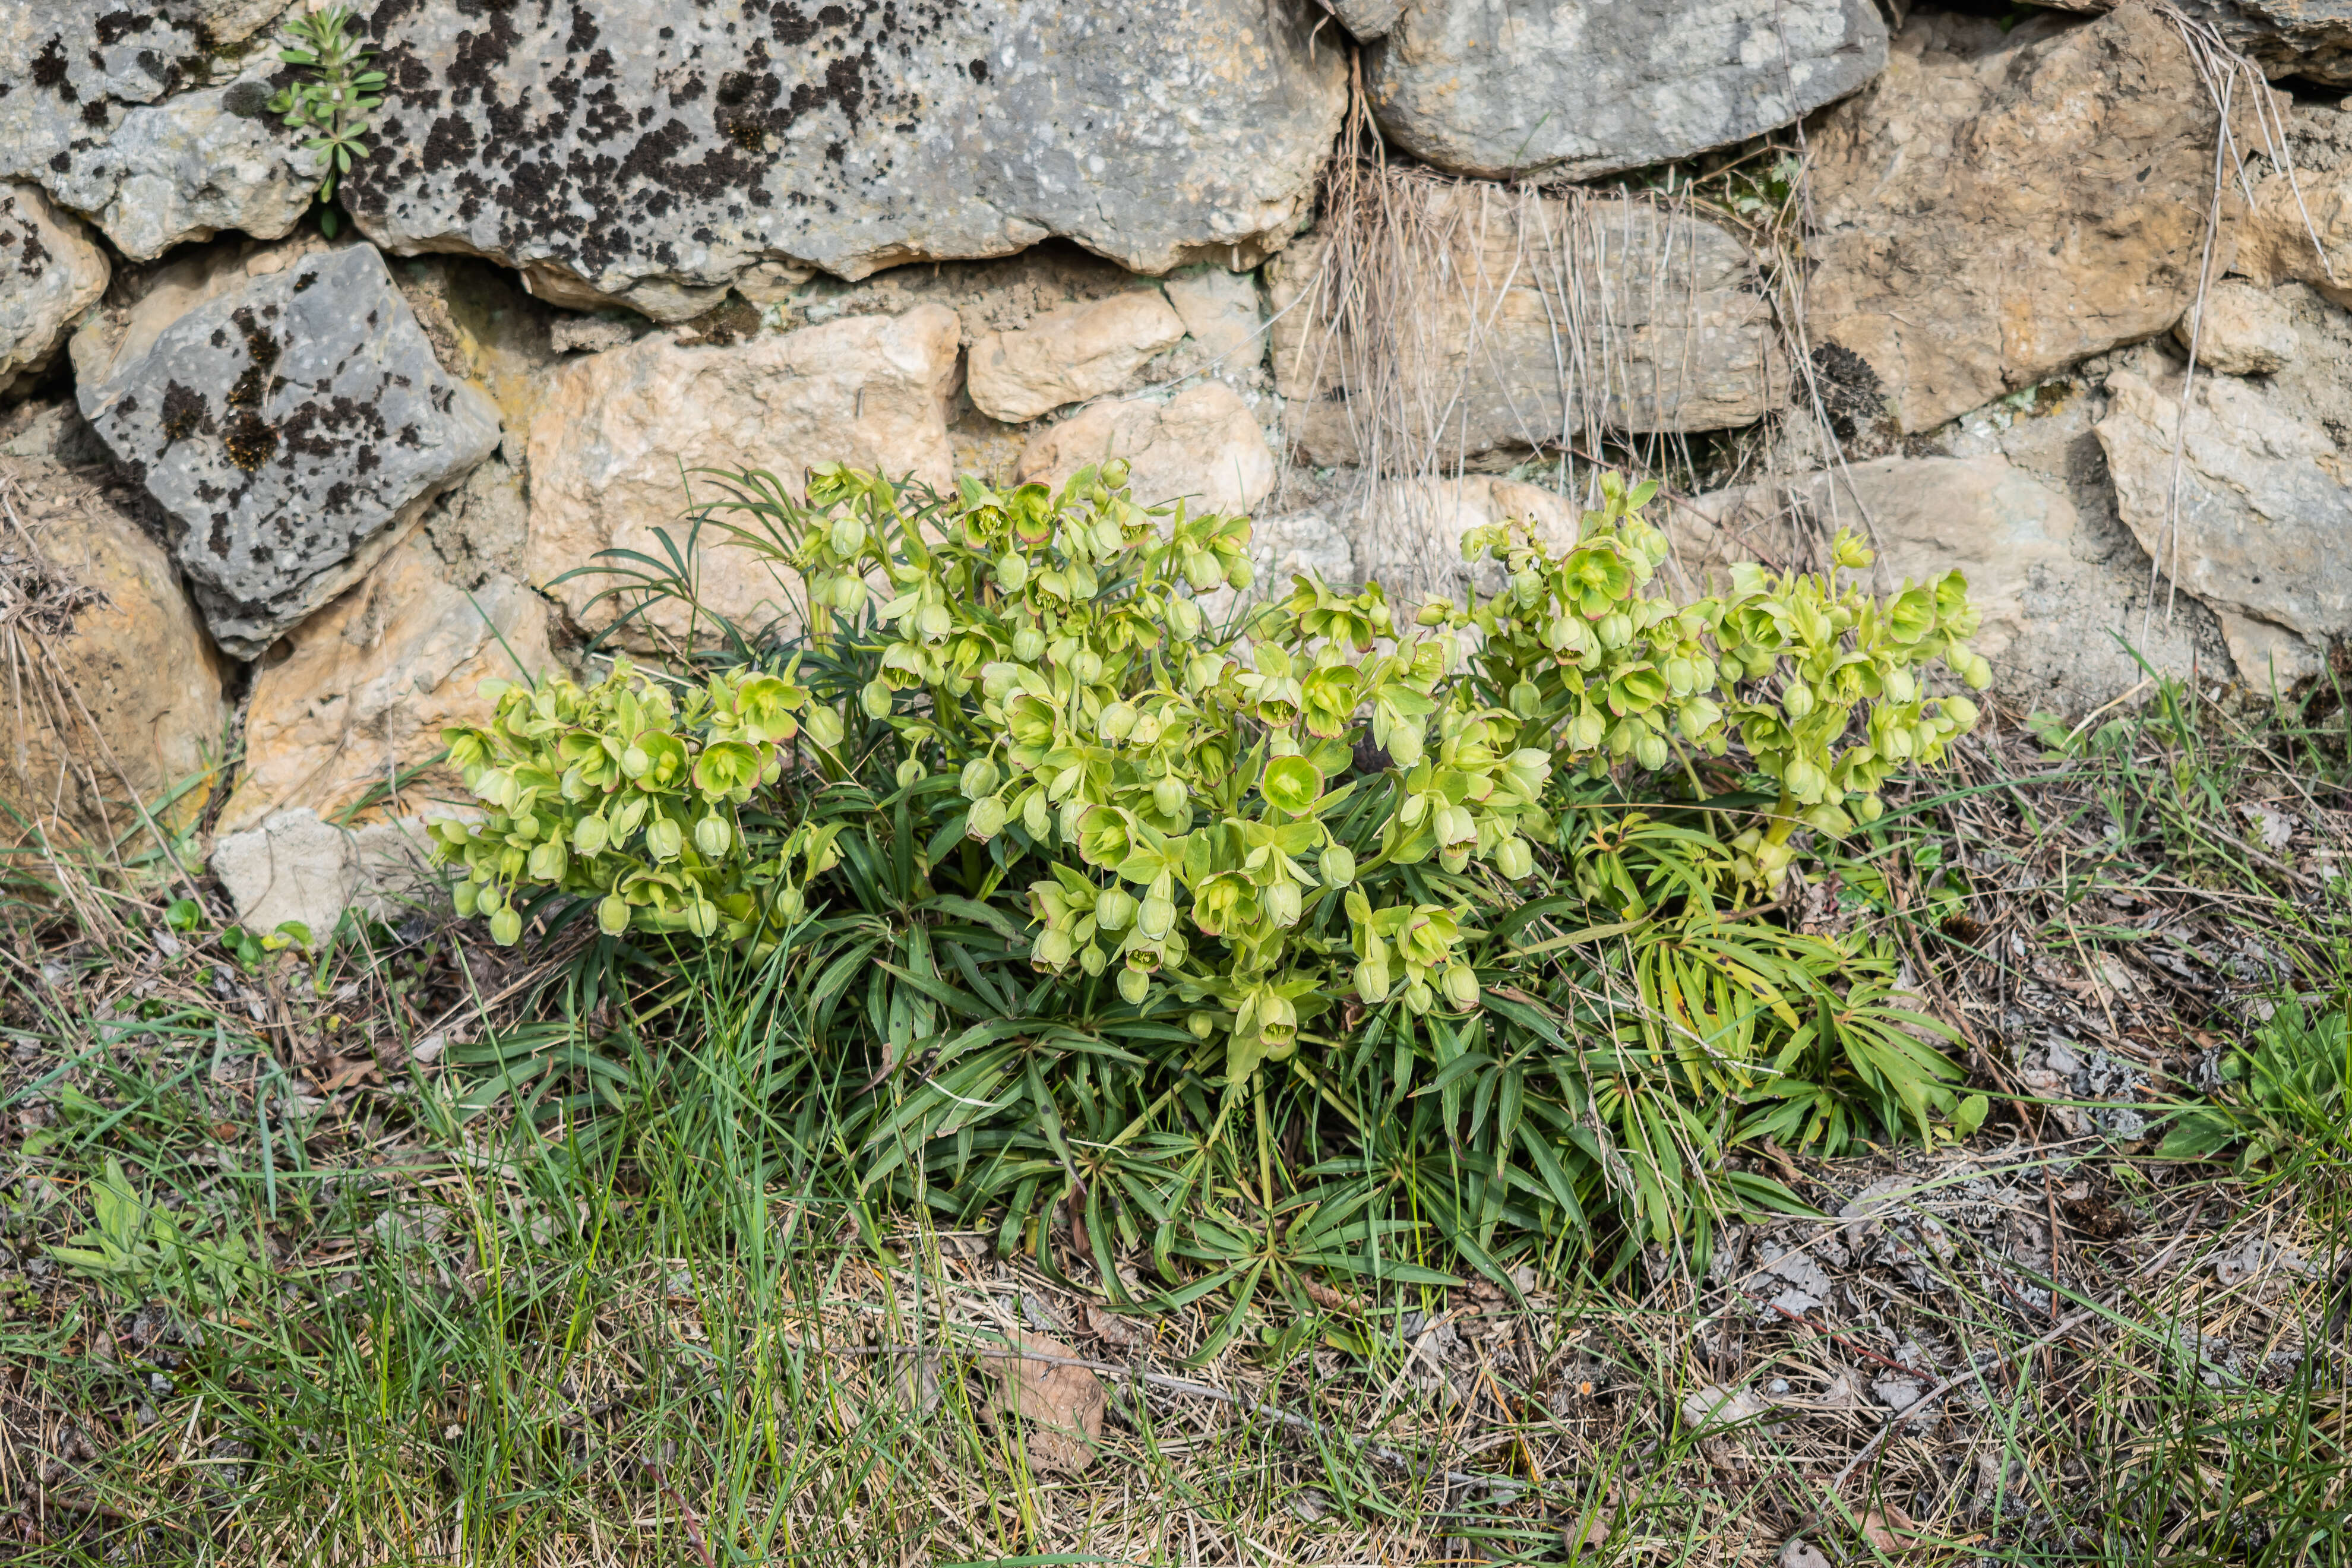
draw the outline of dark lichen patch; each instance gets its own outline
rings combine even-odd
[[[291,289],[291,293],[299,295],[306,291],[315,285],[319,278],[319,272],[313,268],[304,270],[298,278]]]
[[[250,81],[240,81],[231,86],[223,96],[223,107],[231,115],[248,120],[258,120],[267,117],[269,92],[261,83]]]
[[[229,459],[239,469],[248,474],[257,472],[279,448],[279,434],[256,413],[248,410],[239,415],[225,438],[224,445]]]
[[[60,36],[53,36],[33,59],[29,76],[36,86],[52,89],[65,102],[79,101],[79,94],[68,79],[69,65]]]
[[[1887,416],[1885,386],[1874,367],[1861,354],[1832,340],[1816,344],[1811,355],[1822,409],[1835,436],[1842,441],[1850,441]]]
[[[173,380],[167,383],[163,397],[159,424],[167,447],[200,431],[212,428],[209,409],[203,396],[179,381]],[[130,413],[133,409],[118,405],[120,412]]]

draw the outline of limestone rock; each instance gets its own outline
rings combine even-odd
[[[47,834],[142,847],[141,806],[158,814],[168,827],[184,826],[205,806],[232,710],[222,695],[226,671],[187,601],[169,557],[87,479],[49,465],[0,458],[0,479],[26,528],[0,552],[18,657],[5,681],[8,743],[0,749],[0,797]]]
[[[1257,580],[1270,595],[1286,592],[1292,575],[1311,575],[1337,587],[1350,587],[1360,582],[1350,538],[1321,511],[1302,511],[1254,520],[1250,553]]]
[[[1338,279],[1336,253],[1324,236],[1301,239],[1268,268],[1276,383],[1288,402],[1288,435],[1312,461],[1409,472],[1498,448],[1553,447],[1596,438],[1598,431],[1694,431],[1748,425],[1786,397],[1789,374],[1752,256],[1727,228],[1639,201],[1570,194],[1558,199],[1405,181],[1396,190],[1405,240],[1377,279]],[[1362,330],[1328,306],[1338,291],[1379,288],[1385,295]]]
[[[241,924],[257,933],[269,934],[289,921],[306,931],[313,946],[330,941],[346,910],[355,907],[374,918],[390,918],[436,894],[442,879],[429,866],[429,843],[421,821],[373,823],[354,830],[322,819],[306,807],[275,813],[252,828],[220,837],[210,858],[210,868],[228,893]]]
[[[1276,477],[1275,459],[1261,427],[1239,395],[1221,382],[1196,384],[1166,402],[1139,398],[1097,403],[1033,437],[1018,459],[1017,479],[1059,487],[1083,467],[1116,457],[1130,463],[1130,492],[1140,504],[1154,505],[1186,498],[1191,511],[1248,512],[1272,489]]]
[[[282,809],[302,805],[332,819],[373,795],[370,813],[399,816],[432,798],[464,798],[462,787],[446,769],[415,773],[441,751],[444,726],[487,722],[492,706],[476,692],[483,679],[527,679],[552,668],[546,605],[517,581],[495,576],[469,594],[443,580],[434,555],[414,534],[387,555],[368,576],[289,633],[290,653],[257,669],[245,721],[245,771],[221,814],[219,831],[241,832]]]
[[[1873,0],[1705,0],[1696,5],[1663,0],[1509,0],[1469,5],[1452,0],[1410,0],[1365,59],[1366,89],[1381,130],[1396,144],[1438,168],[1483,177],[1511,178],[1539,171],[1572,180],[1687,157],[1760,134],[1856,90],[1884,68],[1887,47],[1885,26]]]
[[[2271,290],[2233,278],[2218,282],[2173,328],[2174,340],[2185,350],[2195,347],[2200,367],[2232,375],[2265,374],[2277,371],[2295,355],[2297,335],[2290,310]]]
[[[2214,28],[2225,44],[2254,61],[2269,78],[2298,77],[2319,82],[2352,86],[2352,8],[2338,0],[2180,0],[2180,9],[2188,16]]]
[[[496,408],[480,390],[445,373],[374,248],[355,244],[304,257],[293,265],[222,287],[157,330],[153,319],[91,323],[89,353],[77,349],[78,395],[85,417],[170,519],[173,548],[217,642],[235,656],[250,658],[366,570],[434,494],[479,463],[499,438]]]
[[[1382,37],[1396,23],[1405,7],[1406,0],[1319,0],[1353,37],[1365,43]]]
[[[2218,119],[2179,33],[2147,5],[2130,3],[2089,24],[2037,16],[2003,34],[1990,19],[1916,13],[1896,37],[1886,72],[1869,90],[1834,110],[1812,142],[1817,268],[1808,286],[1811,342],[1853,351],[1871,366],[1903,431],[1921,431],[2089,355],[2165,330],[2186,310],[2200,280]],[[2218,245],[2213,277],[2228,269],[2229,235]]]
[[[52,362],[79,316],[103,294],[110,272],[104,254],[35,185],[0,182],[0,398],[28,389],[35,377]]]
[[[1165,294],[1182,322],[1188,340],[1189,363],[1179,361],[1186,374],[1198,369],[1232,382],[1247,381],[1265,363],[1267,341],[1256,279],[1213,267],[1200,267],[1168,279]]]
[[[309,206],[320,179],[320,158],[263,108],[278,64],[273,48],[247,50],[240,67],[220,52],[284,8],[282,0],[248,0],[244,5],[179,3],[129,9],[115,0],[21,0],[0,10],[0,176],[38,181],[64,205],[91,218],[123,252],[139,260],[228,228],[272,238],[289,232]]]
[[[2107,454],[2121,513],[2143,545],[2181,588],[2200,597],[2217,612],[2242,679],[2260,689],[2318,672],[2329,640],[2352,635],[2352,499],[2344,456],[2326,426],[2279,386],[2227,376],[2198,376],[2191,395],[2174,509],[2174,452],[2182,413],[2179,380],[2121,372],[2108,379],[2111,408],[2096,430]]]
[[[992,417],[1013,424],[1030,420],[1062,405],[1128,388],[1147,360],[1179,342],[1187,334],[1184,321],[1157,288],[1133,289],[1094,302],[1065,306],[1043,315],[1024,330],[992,332],[972,343],[967,362],[967,389],[975,406]]]
[[[1461,540],[1470,531],[1508,520],[1532,523],[1548,548],[1571,548],[1577,537],[1580,510],[1570,499],[1535,485],[1492,476],[1465,475],[1448,479],[1403,479],[1375,481],[1363,497],[1353,531],[1355,564],[1364,579],[1379,582],[1393,595],[1410,599],[1432,593],[1458,594],[1467,586],[1487,595],[1500,591],[1505,580],[1500,564],[1489,560],[1473,564],[1463,560]]]
[[[630,346],[569,361],[551,374],[544,404],[530,432],[530,518],[527,574],[584,626],[601,629],[621,614],[610,599],[589,605],[614,579],[593,576],[554,581],[608,550],[636,550],[662,560],[661,529],[683,548],[688,495],[679,467],[743,465],[765,468],[796,486],[808,465],[827,459],[907,475],[945,489],[953,478],[946,414],[957,371],[958,319],[943,306],[924,303],[898,317],[855,316],[721,346],[683,346],[659,332]],[[699,592],[707,606],[754,633],[779,620],[796,625],[802,585],[791,574],[724,544],[709,544],[702,556]],[[689,623],[684,607],[667,601],[642,619],[662,636],[685,637]],[[692,500],[719,500],[717,490],[702,480]]]
[[[2234,263],[2239,272],[2266,288],[2294,280],[2308,284],[2341,305],[2352,306],[2352,111],[2338,104],[2295,104],[2287,112],[2288,142],[2294,172],[2273,171],[2260,177],[2252,209],[2240,231]]]
[[[1034,0],[976,8],[924,3],[887,7],[606,0],[478,8],[445,0],[382,0],[372,21],[393,80],[374,152],[345,186],[355,218],[369,236],[398,251],[469,249],[528,270],[536,291],[565,304],[619,300],[666,321],[691,317],[757,268],[813,266],[851,279],[905,261],[1004,255],[1058,234],[1137,270],[1158,273],[1194,258],[1249,266],[1295,228],[1344,112],[1348,59],[1332,40],[1309,41],[1318,17],[1296,0],[1150,0],[1116,9]]]
[[[2146,559],[2118,563],[2098,560],[2069,495],[1995,453],[1969,458],[1885,458],[1833,470],[1704,495],[1665,514],[1679,566],[1699,582],[1720,582],[1731,563],[1752,559],[1782,568],[1814,566],[1817,542],[1846,527],[1874,540],[1879,552],[1874,581],[1885,588],[1959,569],[1984,619],[1972,646],[1993,665],[1996,690],[2032,706],[2083,712],[2122,693],[2141,678],[2137,665],[2114,644],[2113,631],[2140,641],[2140,616],[2128,611],[2132,574],[2145,578]],[[2168,661],[2145,648],[2160,668]]]

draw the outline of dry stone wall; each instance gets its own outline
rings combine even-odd
[[[2084,5],[2016,20],[1856,0],[1599,5],[1592,0],[381,0],[361,16],[391,83],[331,239],[310,218],[320,163],[265,106],[293,78],[271,41],[287,0],[26,0],[0,10],[0,491],[21,534],[0,555],[43,671],[0,795],[47,836],[119,841],[151,812],[193,838],[252,922],[330,921],[355,899],[387,912],[418,879],[415,822],[455,784],[436,764],[439,727],[480,715],[482,678],[576,662],[599,633],[654,653],[708,631],[671,605],[615,629],[608,552],[665,555],[703,465],[752,463],[795,485],[808,463],[841,458],[942,484],[960,472],[1050,483],[1115,455],[1147,500],[1252,512],[1258,570],[1453,592],[1480,584],[1455,547],[1465,530],[1512,516],[1565,541],[1599,462],[1663,472],[1681,570],[1695,585],[1741,555],[1801,562],[1838,525],[1874,532],[1889,579],[1961,566],[1988,606],[1983,645],[2013,706],[2082,713],[2161,668],[2259,689],[2315,675],[2352,629],[2343,542],[2352,520],[2352,115],[2324,84],[2352,81],[2352,26],[2341,7],[2231,0]],[[705,549],[696,569],[704,603],[747,628],[795,626],[794,586],[746,552]],[[2226,137],[2212,92],[2215,37],[2247,55]]]

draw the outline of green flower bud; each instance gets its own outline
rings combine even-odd
[[[807,909],[805,892],[799,887],[786,883],[777,897],[777,910],[786,922],[796,922],[805,915]]]
[[[1664,737],[1654,731],[1645,731],[1633,742],[1633,753],[1640,766],[1650,771],[1661,770],[1667,765],[1670,754],[1668,746]]]
[[[626,777],[634,781],[642,778],[651,767],[651,759],[647,752],[638,745],[631,744],[625,749],[620,763],[621,770]]]
[[[1144,972],[1123,966],[1118,973],[1117,984],[1119,994],[1129,1004],[1140,1006],[1149,995],[1151,988],[1150,976]]]
[[[471,918],[477,913],[479,887],[471,881],[461,881],[453,888],[453,900],[457,912],[462,918]]]
[[[1444,970],[1442,983],[1444,994],[1448,1002],[1456,1009],[1465,1009],[1475,1005],[1481,993],[1475,973],[1467,964],[1456,963]]]
[[[1123,931],[1136,916],[1139,901],[1122,888],[1115,886],[1103,890],[1097,897],[1096,910],[1097,921],[1104,931],[1113,932]]]
[[[992,793],[999,780],[999,770],[992,759],[982,755],[967,763],[960,773],[959,785],[961,793],[969,800],[976,801]]]
[[[967,816],[967,836],[983,841],[990,839],[1003,828],[1009,817],[1009,809],[1001,798],[992,795],[984,797],[973,803]]]
[[[854,557],[866,542],[866,531],[863,522],[854,516],[844,515],[835,519],[831,525],[829,542],[835,553],[844,557]]]
[[[1954,696],[1944,699],[1941,704],[1943,713],[1958,731],[1964,731],[1974,727],[1981,714],[1977,704],[1966,698]]]
[[[1033,838],[1042,840],[1047,837],[1052,826],[1052,816],[1043,790],[1033,787],[1023,797],[1022,812],[1024,827]]]
[[[1187,1016],[1186,1026],[1196,1039],[1207,1040],[1215,1030],[1214,1016],[1205,1011],[1194,1011]]]
[[[612,894],[600,900],[598,907],[598,923],[600,931],[608,935],[617,936],[626,931],[631,921],[631,910],[625,900],[619,894]]]
[[[845,732],[844,721],[838,711],[829,707],[812,708],[803,724],[803,731],[817,747],[830,751],[839,746]]]
[[[656,817],[646,827],[646,850],[656,861],[665,861],[676,858],[683,851],[684,833],[676,822],[667,817]]]
[[[1137,929],[1141,936],[1154,942],[1163,941],[1172,928],[1176,913],[1172,900],[1150,895],[1141,900],[1136,917]]]
[[[1367,1005],[1377,1005],[1387,998],[1391,982],[1391,973],[1386,964],[1373,960],[1367,960],[1356,965],[1354,981],[1359,995]]]
[[[1816,706],[1814,693],[1810,686],[1801,681],[1791,683],[1782,695],[1780,707],[1790,722],[1802,721],[1813,711]]]
[[[566,872],[567,853],[564,842],[559,838],[552,838],[533,847],[530,853],[528,866],[530,874],[535,880],[551,883],[560,882]]]
[[[1122,700],[1112,702],[1102,710],[1097,721],[1098,733],[1105,741],[1117,742],[1127,737],[1134,729],[1138,715],[1132,705]]]
[[[706,900],[698,899],[688,905],[685,912],[688,930],[696,937],[707,939],[716,931],[719,921],[719,912],[715,905]]]
[[[1204,620],[1202,613],[1194,601],[1181,595],[1171,595],[1167,602],[1165,613],[1171,631],[1179,641],[1190,642],[1201,634]]]
[[[1070,932],[1057,927],[1049,927],[1039,934],[1034,948],[1033,963],[1039,968],[1057,970],[1066,966],[1074,955],[1076,946]]]
[[[603,816],[591,814],[583,817],[574,825],[572,840],[573,850],[580,855],[592,857],[602,852],[609,841],[609,827]]]
[[[1410,770],[1423,759],[1424,739],[1421,724],[1414,720],[1407,720],[1391,727],[1384,746],[1395,766]]]
[[[834,609],[845,614],[854,613],[866,601],[867,592],[865,583],[854,573],[844,573],[835,579],[831,585],[828,602]]]
[[[1163,816],[1172,816],[1184,806],[1188,792],[1181,780],[1170,774],[1156,781],[1152,789],[1154,810]]]
[[[1044,633],[1034,626],[1024,626],[1015,631],[1013,640],[1013,650],[1015,660],[1023,664],[1034,664],[1044,654],[1045,644]]]
[[[1417,1015],[1428,1013],[1435,999],[1431,989],[1424,982],[1414,980],[1408,982],[1404,991],[1404,1001],[1409,1010]]]
[[[922,779],[928,772],[919,759],[909,757],[902,762],[895,772],[895,779],[898,787],[902,789],[909,787]]]
[[[1296,883],[1285,880],[1273,883],[1264,890],[1263,902],[1268,917],[1276,926],[1285,928],[1294,925],[1301,916],[1303,903],[1301,890]]]
[[[1334,887],[1346,887],[1355,880],[1356,864],[1352,852],[1344,846],[1335,842],[1327,844],[1319,856],[1318,865],[1318,873],[1326,884]]]
[[[861,688],[859,698],[861,710],[869,718],[878,720],[887,718],[892,710],[893,698],[890,687],[878,678]]]
[[[697,848],[708,858],[717,859],[726,855],[734,843],[734,833],[731,824],[715,812],[699,818],[695,826],[694,837]]]
[[[1029,563],[1025,557],[1016,552],[1008,552],[997,560],[994,566],[994,574],[997,584],[1007,594],[1018,594],[1030,577]]]
[[[1100,679],[1104,666],[1101,657],[1089,648],[1081,648],[1071,659],[1070,667],[1073,674],[1080,683],[1091,685]]]
[[[510,907],[500,910],[490,917],[489,929],[494,942],[500,946],[511,946],[518,941],[521,931],[521,920],[520,914]]]
[[[1530,847],[1525,840],[1515,836],[1505,839],[1496,847],[1491,859],[1497,870],[1507,879],[1515,880],[1528,876],[1532,870],[1533,859]]]
[[[1097,977],[1103,971],[1106,962],[1106,956],[1101,948],[1090,942],[1078,954],[1079,964],[1084,973],[1090,977]],[[1122,975],[1132,972],[1122,970]]]

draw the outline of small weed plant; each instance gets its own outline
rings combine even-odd
[[[368,68],[373,48],[352,30],[354,16],[349,7],[335,6],[294,16],[287,24],[279,58],[299,68],[303,78],[275,94],[267,106],[286,126],[311,132],[303,147],[321,155],[323,177],[317,195],[321,230],[331,238],[340,226],[334,202],[338,182],[368,150],[363,135],[385,84],[385,73]]]
[[[1715,1214],[1787,1194],[1724,1159],[1744,1136],[1835,1147],[1906,1129],[1924,1139],[1981,1118],[1928,1022],[1904,1008],[1883,943],[1804,936],[1766,917],[1801,870],[1801,844],[1869,831],[1895,773],[1936,765],[1978,710],[1928,680],[1979,689],[1990,678],[1960,575],[1874,595],[1855,581],[1870,552],[1843,537],[1826,574],[1738,569],[1727,593],[1680,603],[1664,589],[1664,536],[1642,515],[1654,487],[1606,485],[1574,541],[1554,548],[1517,523],[1473,531],[1464,550],[1502,569],[1494,596],[1406,606],[1305,577],[1253,604],[1247,519],[1137,505],[1114,462],[1068,482],[934,494],[839,466],[814,470],[803,503],[771,474],[730,472],[682,551],[620,562],[617,599],[688,595],[707,548],[755,553],[797,575],[806,602],[774,627],[724,627],[724,646],[690,672],[614,660],[603,681],[494,685],[495,720],[446,737],[485,816],[436,827],[461,908],[511,944],[530,922],[594,921],[596,964],[663,963],[701,947],[765,974],[810,1063],[851,1061],[870,1082],[835,1114],[869,1185],[969,1215],[996,1213],[1005,1243],[1044,1250],[1057,1215],[1109,1280],[1120,1250],[1148,1249],[1169,1285],[1250,1287],[1310,1266],[1392,1276],[1454,1258],[1497,1273],[1497,1246],[1591,1245],[1598,1210],[1631,1242],[1698,1237]]]

